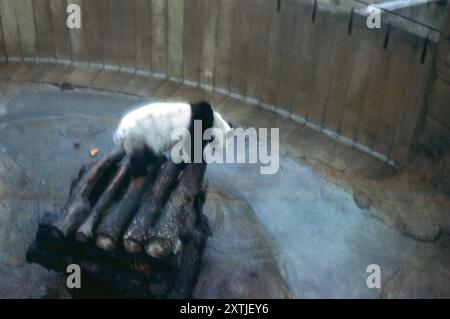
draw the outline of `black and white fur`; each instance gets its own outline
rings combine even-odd
[[[194,137],[194,120],[202,120],[202,137],[205,130],[213,127],[219,129],[224,137],[228,137],[231,129],[227,122],[223,119],[221,115],[213,110],[209,103],[203,101],[201,102],[192,104],[184,103],[152,103],[132,111],[123,117],[113,137],[115,143],[124,148],[130,160],[130,172],[132,176],[141,176],[146,174],[147,166],[150,162],[159,163],[163,152],[170,150],[178,141],[172,139],[172,134],[176,129],[183,128],[187,128],[192,138]],[[202,146],[202,151],[205,146],[209,141],[203,141]],[[191,154],[193,154],[194,143],[191,142]]]

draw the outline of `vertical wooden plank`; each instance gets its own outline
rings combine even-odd
[[[422,54],[423,44],[423,39],[415,35],[408,34],[408,42],[413,53],[410,68],[414,69],[411,77],[411,81],[409,87],[405,92],[403,109],[397,125],[392,148],[390,152],[390,157],[396,161],[401,163],[406,161],[411,153],[416,131],[418,127],[420,118],[425,107],[425,103],[427,86],[431,79],[435,53],[435,47],[429,45],[427,58],[422,65],[420,59]],[[446,106],[448,110],[449,105]]]
[[[13,0],[16,8],[16,15],[19,29],[21,45],[22,45],[22,55],[25,60],[34,60],[37,58],[36,43],[36,33],[34,21],[33,8],[31,0]]]
[[[22,49],[20,41],[20,36],[18,24],[16,17],[16,12],[14,2],[9,0],[0,0],[0,14],[6,53],[9,61],[16,59],[22,59]]]
[[[115,69],[120,67],[120,51],[117,31],[116,30],[118,22],[115,19],[114,12],[114,7],[117,6],[117,0],[105,0],[104,5],[104,10],[102,10],[103,34],[103,46],[104,64],[106,68],[111,68]]]
[[[365,92],[366,92],[369,79],[369,67],[371,64],[371,58],[374,42],[374,34],[366,25],[366,19],[365,17],[354,14],[353,22],[352,41],[354,45],[354,49],[356,53],[353,62],[351,63],[352,73],[346,95],[346,103],[340,130],[340,133],[344,136],[354,141],[356,139],[356,135],[363,107]]]
[[[168,26],[167,24],[168,32],[168,75],[170,78],[181,79],[183,78],[183,39],[184,17],[184,0],[173,0],[167,2],[168,8]]]
[[[402,107],[405,102],[405,93],[409,88],[412,72],[411,73],[414,57],[414,52],[404,41],[404,31],[394,28],[391,29],[389,52],[389,71],[382,107],[380,111],[379,122],[376,139],[374,145],[375,150],[384,155],[388,155],[395,134],[396,126],[400,113]]]
[[[277,101],[277,89],[280,78],[281,48],[280,41],[281,37],[283,16],[280,12],[277,12],[276,3],[275,1],[270,1],[268,17],[269,21],[269,31],[267,35],[267,47],[265,63],[266,64],[265,69],[263,91],[261,95],[262,102],[275,105]],[[236,30],[237,36],[240,30]]]
[[[151,4],[149,0],[135,0],[135,17],[136,57],[136,68],[139,70],[146,71],[150,72],[152,68],[151,61],[151,55],[152,35],[151,28],[152,24],[151,17]]]
[[[33,7],[35,20],[36,32],[36,39],[37,45],[36,45],[38,56],[40,60],[55,60],[55,49],[54,45],[52,21],[51,17],[50,0],[42,0],[38,2],[36,1],[33,2]]]
[[[325,117],[324,127],[339,134],[339,132],[345,107],[347,88],[349,84],[352,71],[351,65],[352,65],[355,52],[353,36],[347,34],[348,22],[348,14],[337,14],[335,27],[337,36],[337,41],[336,50],[333,59],[334,62],[329,71],[332,78],[330,88],[328,93],[327,106]]]
[[[152,71],[156,74],[161,76],[167,74],[167,2],[164,0],[151,0],[152,8]]]
[[[290,1],[285,1],[281,7],[281,13],[283,17],[281,29],[281,50],[280,54],[281,58],[279,69],[280,79],[277,86],[277,94],[276,103],[277,107],[284,109],[290,114],[295,104],[294,98],[297,87],[297,78],[303,67],[298,61],[298,57],[301,51],[302,39],[302,24],[305,17],[302,6],[298,2]]]
[[[234,26],[232,42],[233,40],[232,52],[231,71],[230,92],[244,96],[246,95],[246,78],[249,74],[248,64],[250,52],[249,41],[251,35],[250,32],[250,27],[248,18],[251,8],[249,0],[239,0],[234,2]]]
[[[262,94],[265,89],[265,67],[267,60],[268,44],[267,35],[271,27],[271,19],[275,14],[279,25],[282,18],[280,13],[276,12],[275,2],[271,1],[246,0],[235,3],[234,26],[232,58],[231,70],[232,74],[231,81],[231,91],[239,95],[250,97],[256,100],[260,99]],[[272,52],[276,61],[279,54],[278,43]],[[274,32],[272,40],[278,42]],[[280,32],[280,27],[276,30]]]
[[[50,0],[51,22],[53,29],[54,42],[55,52],[55,56],[57,60],[64,61],[71,61],[71,57],[70,42],[69,32],[66,24],[67,16],[66,9],[67,5],[67,1],[58,1]]]
[[[209,88],[213,87],[214,81],[215,50],[216,46],[216,40],[217,22],[219,11],[219,3],[215,0],[202,0],[204,7],[204,18],[205,20],[203,34],[203,38],[200,55],[201,55],[200,64],[200,83],[203,87],[207,87]]]
[[[337,23],[335,16],[335,13],[331,13],[325,9],[317,12],[315,21],[317,30],[315,38],[315,42],[314,46],[317,50],[314,58],[317,60],[313,78],[312,93],[309,102],[307,116],[308,120],[319,126],[323,126],[325,117],[327,103],[328,101],[328,93],[330,89],[332,77],[330,71],[330,70],[335,62],[333,59],[336,47],[342,44],[338,41],[340,34],[336,33],[335,27]]]
[[[86,42],[84,32],[84,18],[82,14],[81,19],[81,28],[68,29],[70,42],[71,55],[72,61],[80,63],[82,62],[86,62],[86,52],[85,50],[86,46]],[[83,5],[83,0],[67,0],[67,4],[78,4],[82,9]],[[67,14],[63,15],[67,18]]]
[[[195,0],[185,0],[184,9],[184,30],[183,41],[184,63],[183,70],[184,80],[192,82],[199,82],[200,60],[201,59],[200,52],[203,35],[203,26],[205,18],[203,13],[204,11],[203,1]]]
[[[135,69],[136,57],[136,44],[135,40],[134,17],[134,8],[129,1],[124,1],[118,0],[114,2],[113,12],[115,31],[118,35],[120,58],[120,68],[129,72]]]
[[[305,15],[305,17],[301,20],[303,25],[302,42],[301,51],[296,63],[302,64],[302,68],[298,74],[297,82],[297,86],[295,98],[295,106],[292,111],[293,115],[304,117],[306,118],[308,106],[312,92],[312,87],[314,71],[316,63],[316,54],[315,41],[314,41],[316,33],[320,31],[317,27],[317,23],[312,23],[312,15],[313,5],[310,3],[302,4]]]
[[[104,1],[94,0],[83,0],[82,15],[83,22],[82,26],[84,34],[85,40],[85,56],[87,61],[98,66],[103,66],[103,34],[102,29],[103,25],[102,20],[102,10],[104,9],[103,5]]]
[[[382,104],[383,97],[383,93],[386,89],[388,70],[388,50],[384,48],[388,27],[384,25],[379,29],[373,29],[371,30],[374,36],[372,38],[373,44],[371,61],[369,69],[369,78],[363,104],[363,110],[359,126],[358,128],[356,141],[360,144],[372,148],[376,135],[379,122],[379,118],[378,118]]]
[[[5,62],[7,58],[6,50],[5,45],[3,33],[3,29],[1,20],[1,13],[0,15],[0,62]]]
[[[216,36],[217,40],[215,54],[215,65],[214,86],[225,91],[229,91],[230,89],[231,52],[232,48],[232,37],[234,26],[233,22],[234,18],[234,9],[233,11],[234,1],[230,0],[218,0],[219,10],[218,21]]]
[[[270,26],[270,22],[269,18],[275,9],[273,6],[274,1],[269,1],[249,0],[247,4],[246,32],[249,33],[244,37],[248,39],[248,41],[244,46],[244,61],[246,61],[248,73],[247,76],[244,76],[246,90],[245,95],[256,100],[260,100],[264,89],[264,80],[267,51],[267,36]],[[284,12],[278,14],[284,16]]]

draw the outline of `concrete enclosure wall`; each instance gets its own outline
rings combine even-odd
[[[428,42],[425,60],[421,62],[425,40],[420,36],[383,24],[381,29],[367,29],[365,16],[332,10],[320,3],[315,11],[314,2],[289,0],[283,0],[279,8],[276,0],[23,0],[0,0],[1,33],[0,37],[0,58],[9,61],[85,63],[93,67],[117,69],[160,77],[164,77],[211,89],[253,102],[336,137],[385,160],[393,160],[399,163],[407,159],[420,122],[424,115],[425,98],[437,47],[433,41]],[[82,29],[68,29],[66,7],[69,2],[79,4],[82,9]]]

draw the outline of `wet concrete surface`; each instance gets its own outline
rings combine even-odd
[[[280,171],[274,175],[260,175],[259,164],[213,164],[208,167],[207,178],[212,186],[205,210],[218,234],[207,242],[197,297],[231,297],[360,298],[397,297],[409,292],[408,297],[423,296],[427,297],[450,296],[448,289],[450,272],[449,239],[445,234],[436,243],[422,243],[401,235],[396,229],[386,225],[367,210],[361,209],[353,202],[353,195],[315,174],[310,167],[283,154],[280,160]],[[112,133],[120,118],[126,111],[145,103],[143,99],[126,95],[88,90],[61,91],[56,87],[45,85],[22,85],[2,82],[0,88],[0,297],[67,297],[61,276],[25,262],[25,251],[34,236],[39,218],[47,211],[59,211],[67,196],[71,178],[76,174],[82,162],[89,159],[89,148],[94,147],[100,148],[100,154],[112,148]],[[378,264],[381,268],[381,289],[369,289],[366,285],[368,264]]]

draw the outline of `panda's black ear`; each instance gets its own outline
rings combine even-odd
[[[207,110],[212,109],[211,105],[206,101],[199,101],[199,102],[192,104],[199,108],[205,110]]]
[[[203,127],[206,129],[212,127],[214,122],[214,114],[211,106],[208,102],[204,101],[202,101],[195,103],[191,104],[191,110],[192,114],[191,115],[193,120],[202,120],[203,122]]]

